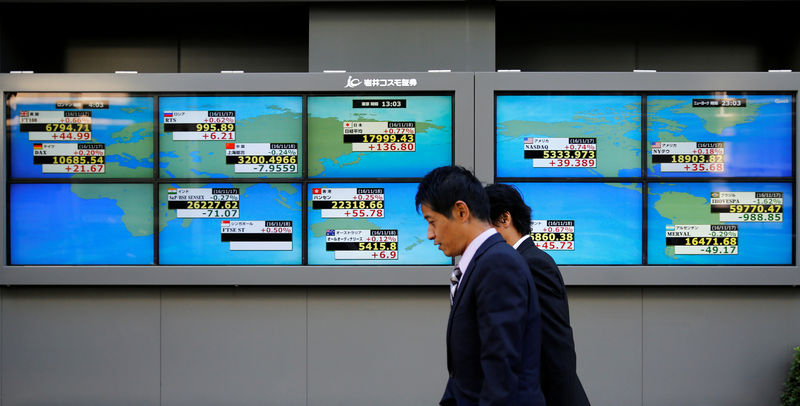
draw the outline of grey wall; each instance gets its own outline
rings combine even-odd
[[[0,289],[0,319],[2,326],[1,405],[346,405],[420,405],[437,403],[446,379],[444,333],[448,310],[447,287],[435,287],[187,287],[155,288],[7,287]],[[794,346],[800,336],[800,289],[774,288],[569,287],[568,294],[578,356],[578,372],[594,405],[777,405]]]
[[[341,69],[358,72],[386,71],[399,72],[426,71],[430,69],[449,69],[453,71],[493,71],[495,66],[494,9],[487,4],[458,3],[438,5],[428,5],[424,7],[372,4],[345,7],[337,6],[315,6],[310,9],[309,20],[309,72],[320,72],[327,69]]]

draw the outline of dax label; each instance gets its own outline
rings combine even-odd
[[[206,141],[235,140],[235,130],[236,124],[235,111],[164,111],[163,116],[164,132],[172,132],[173,140],[180,141]]]
[[[229,242],[231,251],[292,251],[292,221],[235,221],[223,220],[221,223],[221,242]]]
[[[738,254],[738,225],[675,225],[671,226],[666,226],[666,247],[673,247],[675,255],[734,255]]]
[[[42,173],[61,173],[100,174],[105,172],[105,145],[97,143],[33,143],[33,165],[41,165],[42,169]]]
[[[783,222],[783,192],[711,192],[711,213],[719,213],[721,222]]]
[[[385,197],[383,188],[312,188],[312,209],[321,211],[321,218],[383,218],[385,207]]]
[[[298,147],[297,143],[226,143],[226,164],[234,166],[234,173],[298,173]]]
[[[236,188],[170,188],[168,191],[168,209],[175,210],[178,218],[239,218],[239,190]]]
[[[566,251],[573,251],[575,248],[575,224],[574,220],[532,220],[531,225],[531,238],[537,247],[543,250]]]
[[[378,230],[336,230],[330,229],[326,231],[326,251],[334,251],[334,258],[338,260],[353,259],[384,260],[392,260],[398,258],[398,231],[382,229]]]

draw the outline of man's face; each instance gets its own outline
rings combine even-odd
[[[435,241],[434,242],[444,254],[450,257],[461,255],[466,248],[466,244],[463,227],[463,222],[459,220],[458,216],[454,215],[449,218],[442,214],[435,211],[426,204],[421,204],[421,212],[428,223],[427,239]]]

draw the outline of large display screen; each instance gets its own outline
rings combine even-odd
[[[135,97],[124,94],[98,93],[18,93],[7,96],[7,129],[10,140],[10,175],[15,178],[153,178],[153,127],[154,103],[152,97]]]
[[[501,95],[496,97],[496,173],[498,177],[518,178],[523,177],[637,177],[641,175],[641,143],[642,97],[638,95]]]
[[[167,178],[238,178],[243,177],[298,178],[302,176],[303,140],[302,97],[294,96],[265,97],[260,96],[211,96],[207,97],[159,97],[160,143],[160,176]]]
[[[159,188],[159,264],[209,264],[296,265],[302,264],[302,190],[300,184],[286,183],[230,183],[184,184],[162,184]]]
[[[522,183],[511,183],[519,189],[526,204],[532,208],[532,228],[531,237],[537,246],[552,256],[559,265],[603,264],[642,265],[642,185],[638,183]]]
[[[380,177],[421,178],[433,168],[452,164],[453,120],[453,105],[452,96],[437,95],[415,96],[316,96],[308,98],[308,176],[314,178],[361,178]]]
[[[308,187],[308,265],[422,265],[451,264],[452,260],[444,255],[427,237],[427,223],[417,211],[414,200],[418,185],[414,183],[310,183]]]
[[[145,184],[92,184],[84,183],[68,184],[38,183],[34,184],[11,184],[9,188],[9,262],[13,265],[55,265],[129,265],[154,263],[153,186]]]
[[[648,197],[648,224],[647,243],[649,264],[695,264],[710,265],[733,264],[771,264],[790,265],[793,261],[793,229],[794,215],[792,183],[770,182],[748,183],[716,182],[712,183],[650,183]]]
[[[793,119],[794,105],[792,95],[784,94],[755,94],[716,93],[712,94],[689,94],[647,95],[647,175],[658,177],[782,177],[793,176]]]

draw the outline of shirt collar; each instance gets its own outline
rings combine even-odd
[[[470,242],[459,260],[458,265],[462,272],[463,273],[466,273],[468,267],[474,255],[478,249],[488,238],[497,233],[496,229],[495,230],[492,226],[480,234]],[[463,274],[462,275],[462,281],[463,279]]]
[[[525,239],[530,238],[530,235],[528,234],[524,234],[513,246],[513,248],[516,249],[523,243]]]

